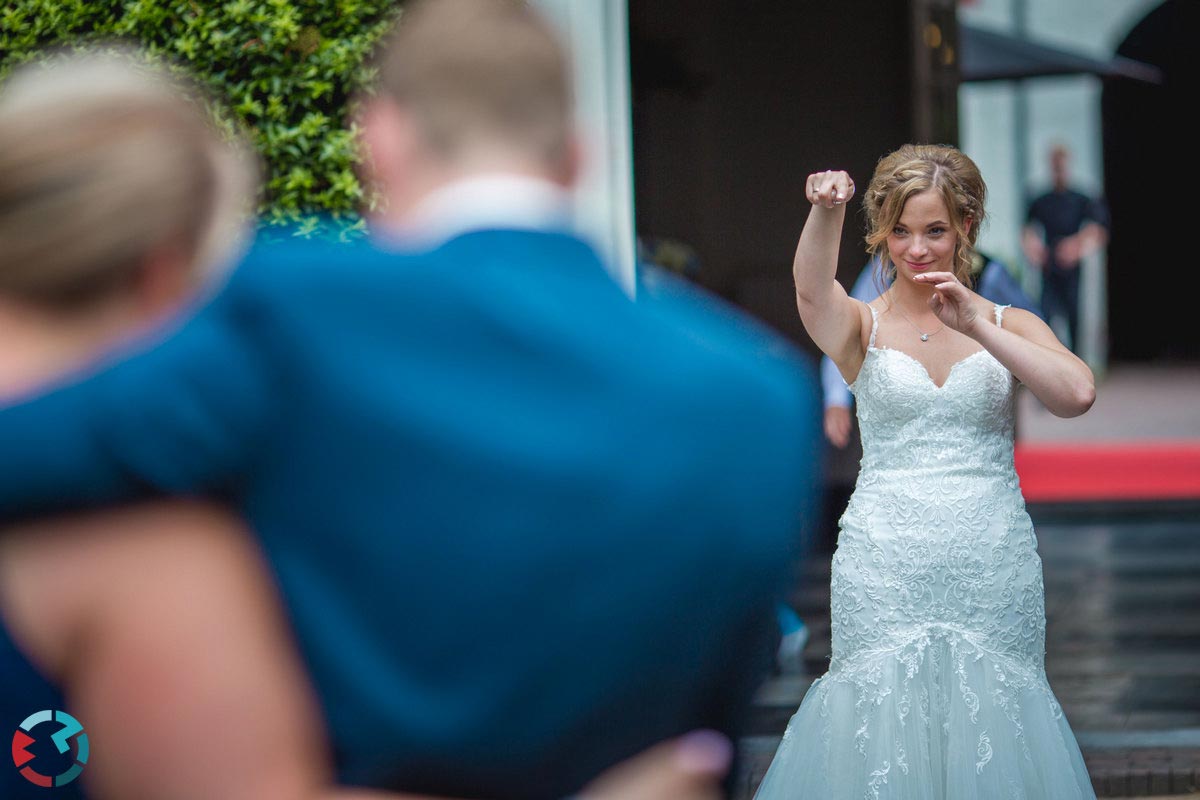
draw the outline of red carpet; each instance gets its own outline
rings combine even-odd
[[[1096,500],[1143,500],[1200,499],[1200,439],[1183,441],[1090,443],[1056,442],[1052,444],[1018,444],[1015,459],[1023,494],[1028,502],[1066,502]]]

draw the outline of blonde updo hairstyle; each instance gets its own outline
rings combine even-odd
[[[958,149],[944,145],[920,145],[908,144],[881,158],[862,201],[869,225],[865,241],[868,251],[878,258],[884,277],[890,281],[895,279],[896,269],[887,250],[887,239],[897,224],[909,199],[925,191],[934,190],[941,195],[949,214],[949,222],[957,237],[952,270],[964,285],[971,286],[974,246],[985,217],[986,185],[976,164]]]
[[[133,52],[113,47],[81,53],[62,53],[16,70],[0,89],[0,295],[50,311],[71,312],[132,287],[149,255],[171,247],[188,261],[190,279],[199,284],[204,272],[231,262],[248,227],[258,176],[256,162],[238,137],[219,133],[197,91]]]

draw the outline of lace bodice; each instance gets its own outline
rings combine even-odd
[[[873,324],[867,356],[851,389],[856,398],[863,448],[859,486],[884,481],[900,481],[911,484],[926,479],[937,479],[938,491],[974,490],[980,481],[1001,481],[1015,489],[1016,479],[1013,463],[1014,380],[1010,372],[985,350],[980,350],[954,364],[943,386],[936,385],[922,364],[904,352],[875,346],[878,317],[872,306]],[[1004,307],[996,306],[996,322],[1001,325]]]
[[[1044,620],[1040,569],[1029,569],[1037,560],[1032,526],[1026,513],[1013,463],[1013,376],[987,352],[978,351],[954,365],[944,385],[936,386],[921,363],[901,351],[876,347],[873,325],[868,353],[852,389],[856,397],[864,451],[858,483],[842,521],[832,585],[835,666],[852,666],[860,654],[925,641],[931,631],[963,638],[970,645],[1008,654],[1032,669],[1042,656]],[[1004,309],[996,307],[998,325]]]

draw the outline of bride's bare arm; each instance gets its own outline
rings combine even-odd
[[[1088,366],[1059,342],[1052,330],[1037,316],[1021,309],[1009,309],[1005,313],[1003,328],[988,324],[982,325],[973,337],[1018,378],[1057,417],[1074,417],[1085,413],[1095,401],[1095,386],[1093,374]]]
[[[990,317],[991,304],[966,288],[946,271],[915,276],[914,281],[933,284],[936,291],[929,304],[946,325],[974,338],[1023,383],[1057,417],[1074,417],[1085,413],[1095,401],[1095,381],[1090,368],[1060,343],[1051,329],[1034,314],[1020,309],[1010,309],[1004,313],[1002,328],[993,324]]]
[[[836,279],[836,269],[846,205],[854,192],[854,184],[844,171],[811,174],[806,181],[806,195],[813,204],[798,243],[793,265],[793,271],[798,309],[805,328],[819,348],[832,359],[844,376],[856,374],[865,355],[862,344],[863,304],[850,298]]]

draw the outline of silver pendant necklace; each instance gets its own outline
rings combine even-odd
[[[927,342],[931,336],[935,335],[943,330],[945,326],[944,323],[936,330],[927,333],[923,331],[914,323],[907,316],[897,305],[895,308],[910,326],[919,334],[921,342]]]

